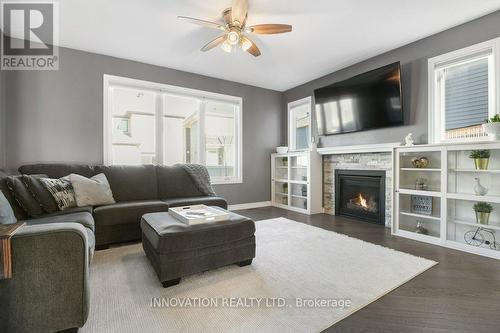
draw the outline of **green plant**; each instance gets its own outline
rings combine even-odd
[[[473,207],[476,212],[483,213],[490,213],[494,210],[493,209],[492,205],[486,202],[477,202]]]
[[[500,115],[498,114],[495,115],[495,116],[489,119],[488,118],[486,122],[489,123],[500,123]]]
[[[491,154],[489,150],[474,150],[470,153],[469,157],[472,159],[489,159]]]

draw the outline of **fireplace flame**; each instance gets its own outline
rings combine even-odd
[[[364,208],[368,208],[368,206],[366,198],[365,199],[361,193],[359,193],[358,196],[358,201],[360,205]]]

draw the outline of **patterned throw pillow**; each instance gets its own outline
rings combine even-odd
[[[59,209],[60,210],[64,210],[69,208],[76,207],[75,193],[71,183],[68,177],[64,177],[59,179],[44,178],[40,178],[40,180],[49,192],[51,193],[55,200]]]

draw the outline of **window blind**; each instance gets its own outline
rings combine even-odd
[[[484,58],[472,62],[444,69],[445,89],[445,122],[446,130],[450,130],[478,125],[484,123],[488,117],[489,99],[488,93],[489,89],[488,84],[488,59]]]

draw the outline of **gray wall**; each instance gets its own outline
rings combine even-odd
[[[283,120],[282,129],[282,143],[286,145],[287,140],[287,103],[313,94],[313,90],[373,69],[395,62],[400,61],[402,65],[403,93],[406,126],[388,129],[381,129],[355,133],[320,137],[321,146],[354,145],[358,144],[375,143],[400,142],[410,132],[414,133],[414,138],[420,143],[427,143],[428,122],[427,111],[428,107],[427,102],[427,60],[432,57],[494,38],[500,37],[500,10],[491,14],[437,34],[375,57],[325,76],[284,92]]]
[[[103,159],[102,107],[103,99],[103,74],[116,75],[242,97],[243,103],[243,184],[220,185],[216,187],[217,193],[228,199],[231,204],[265,201],[270,200],[270,153],[281,141],[282,94],[278,92],[131,61],[69,49],[60,48],[60,69],[56,71],[13,71],[5,72],[7,101],[6,158],[7,166],[15,168],[23,164],[37,162],[69,162],[102,163]]]

